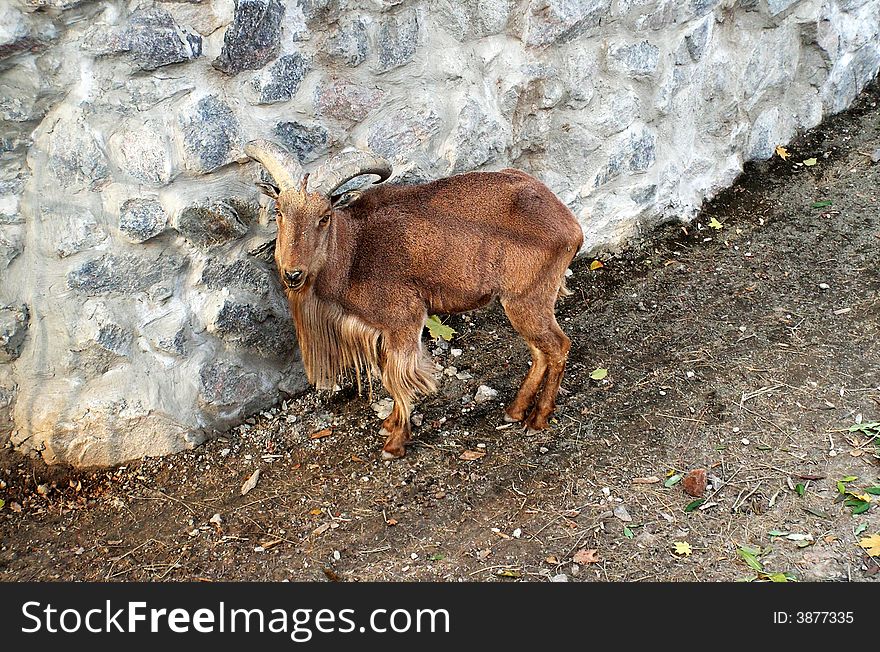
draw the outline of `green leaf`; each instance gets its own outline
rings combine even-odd
[[[765,575],[771,582],[788,582],[789,578],[786,573],[783,573],[774,573]]]
[[[855,506],[852,510],[852,515],[858,515],[863,513],[870,509],[871,503],[863,502],[859,505]]]
[[[433,553],[429,558],[430,561],[441,561],[445,559],[445,555],[441,553]]]
[[[691,512],[701,506],[705,501],[705,499],[698,499],[689,503],[684,509],[685,512]]]
[[[854,536],[858,536],[862,533],[868,528],[868,524],[863,522],[854,528],[853,531]]]
[[[683,475],[679,473],[671,476],[664,483],[664,487],[670,488],[676,484],[682,479]]]
[[[714,217],[712,217],[709,222],[708,225],[712,228],[717,230],[721,230],[723,228],[723,224],[720,222]]]
[[[880,495],[880,486],[873,486],[875,487],[870,487],[865,489],[865,493],[867,493],[873,495]]]
[[[803,165],[810,167],[814,166],[818,163],[816,158],[810,158],[803,161],[802,160]]]
[[[590,374],[590,378],[596,381],[600,381],[607,377],[608,373],[608,370],[604,368],[597,368]]]
[[[808,513],[812,515],[823,519],[830,520],[831,518],[829,515],[818,509],[811,507],[804,507],[803,510]]]
[[[788,531],[772,530],[768,532],[768,536],[775,537],[784,536],[790,533],[786,532]]]
[[[813,208],[824,208],[833,205],[833,202],[830,200],[823,200],[815,202],[810,206]]]
[[[841,479],[841,482],[847,483],[856,481],[858,478],[858,476],[849,475]]]
[[[436,315],[432,315],[427,319],[425,324],[429,331],[430,336],[435,339],[441,338],[447,341],[451,340],[453,335],[456,331],[450,327],[442,324]]]
[[[0,510],[2,510],[5,505],[5,501],[2,499],[0,499]]]
[[[840,494],[846,494],[846,488],[843,481],[838,481],[837,484],[837,489]]]
[[[632,539],[634,535],[632,531],[629,527],[625,526],[624,526],[623,530],[624,536],[628,539]]]
[[[796,493],[800,496],[803,497],[805,493],[805,485],[801,483],[798,483],[795,488]]]
[[[759,572],[763,572],[763,566],[754,553],[749,549],[745,547],[741,547],[737,550],[739,554],[751,568]]]

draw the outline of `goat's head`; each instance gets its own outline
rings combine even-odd
[[[343,184],[360,175],[371,174],[379,176],[378,184],[391,176],[391,164],[377,156],[361,152],[347,152],[332,158],[311,174],[304,173],[297,159],[277,144],[263,140],[247,143],[245,152],[263,165],[273,179],[274,184],[258,183],[258,187],[275,201],[276,219],[278,228],[275,246],[275,259],[282,282],[291,292],[305,289],[327,262],[328,252],[334,231],[335,210],[341,198],[333,195]]]

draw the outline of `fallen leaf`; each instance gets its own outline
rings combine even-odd
[[[604,368],[597,368],[590,374],[590,378],[596,381],[600,381],[607,377],[608,373],[608,370]]]
[[[315,516],[320,515],[324,512],[322,508],[317,508],[310,510],[310,514]]]
[[[333,434],[331,429],[327,428],[313,433],[309,435],[309,439],[318,439],[327,437]]]
[[[680,474],[675,474],[669,477],[664,483],[664,487],[670,488],[679,482],[682,478],[684,474],[678,473]]]
[[[555,565],[559,563],[557,557],[555,556],[548,556],[545,560],[546,563]]]
[[[641,477],[632,479],[631,482],[633,484],[652,484],[660,482],[660,478],[653,476],[649,476],[647,477]]]
[[[683,479],[683,488],[686,493],[694,497],[700,498],[704,495],[707,484],[707,471],[704,469],[694,469],[687,474]]]
[[[674,542],[675,554],[682,556],[689,556],[692,552],[692,548],[688,542],[680,542],[676,541],[678,542]]]
[[[398,524],[398,522],[396,519],[392,518],[391,518],[387,520],[386,523],[389,526],[394,526]]]
[[[267,550],[275,546],[276,546],[284,541],[283,539],[273,539],[265,542],[261,542],[259,545],[263,547],[263,548]]]
[[[573,555],[573,562],[584,565],[597,563],[601,561],[598,555],[598,549],[580,549]]]
[[[258,468],[245,482],[242,486],[240,492],[242,496],[246,494],[256,487],[258,481],[260,476],[260,471]]]
[[[712,217],[709,222],[708,225],[712,228],[717,230],[721,230],[723,228],[723,224],[720,222],[714,217]]]
[[[325,532],[330,529],[331,525],[330,523],[323,523],[314,530],[313,529],[312,535],[319,536]]]
[[[867,554],[872,557],[880,557],[880,534],[875,534],[868,537],[866,537],[860,540],[858,545],[866,550]]]
[[[468,450],[464,450],[459,457],[459,459],[467,461],[473,461],[481,458],[486,455],[486,451]]]
[[[497,570],[496,575],[502,577],[519,578],[523,576],[519,571],[507,569]]]
[[[625,526],[624,526],[623,530],[624,536],[628,539],[632,539],[634,535],[632,531],[629,527]]]
[[[815,202],[810,206],[813,208],[824,208],[833,205],[833,202],[830,200],[823,200]]]
[[[740,547],[738,550],[738,554],[742,557],[751,568],[759,572],[763,572],[763,566],[756,556],[761,552],[747,547]]]
[[[701,498],[693,501],[689,503],[685,506],[684,511],[686,512],[690,512],[696,509],[702,505],[706,500]]]
[[[810,167],[814,166],[818,163],[816,158],[810,158],[803,161],[802,160],[803,165]]]
[[[775,148],[775,153],[783,160],[787,160],[790,156],[786,148],[780,145]]]
[[[426,321],[425,326],[428,328],[430,336],[435,339],[441,338],[447,341],[451,340],[456,331],[450,327],[443,324],[436,315],[431,315]]]
[[[591,272],[600,269],[604,267],[604,265],[601,261],[597,260],[593,260],[590,264],[589,268]]]

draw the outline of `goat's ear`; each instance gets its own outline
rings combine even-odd
[[[279,188],[270,183],[262,182],[257,182],[255,187],[259,188],[262,193],[273,199],[277,199],[280,192]]]
[[[354,202],[362,193],[358,190],[352,190],[330,198],[332,208],[342,208]]]

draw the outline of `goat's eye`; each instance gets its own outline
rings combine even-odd
[[[318,223],[321,226],[326,226],[329,221],[330,217],[330,213],[328,213],[321,216]]]

